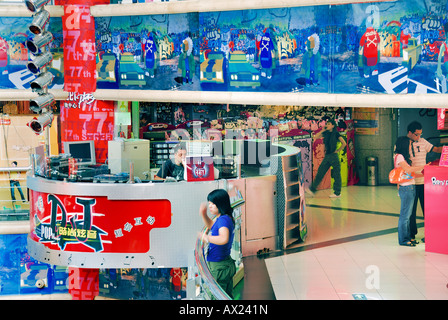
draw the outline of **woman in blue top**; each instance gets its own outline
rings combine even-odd
[[[227,192],[222,189],[218,189],[211,192],[207,197],[209,210],[211,214],[216,216],[216,220],[212,220],[207,214],[207,205],[204,203],[201,204],[199,212],[203,220],[206,227],[210,230],[209,234],[204,235],[204,240],[209,243],[207,258],[209,268],[212,275],[224,291],[233,299],[233,277],[236,271],[235,261],[230,257],[230,253],[234,236],[234,221],[232,216],[233,212],[230,202],[230,198]]]

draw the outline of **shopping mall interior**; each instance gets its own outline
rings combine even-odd
[[[399,245],[398,232],[401,202],[397,186],[389,181],[397,138],[409,135],[408,125],[417,120],[422,126],[422,136],[434,147],[448,146],[447,92],[447,0],[390,1],[344,0],[229,1],[211,0],[7,0],[0,3],[0,300],[266,300],[448,300],[448,244],[444,232],[448,226],[445,186],[448,182],[448,147],[439,152],[428,151],[425,170],[425,210],[417,203],[415,247]],[[233,210],[234,238],[230,251],[235,264],[233,298],[212,277],[207,258],[206,228],[197,211],[213,189],[227,190]],[[343,188],[339,197],[333,197],[334,175],[328,171],[314,195],[306,194],[326,153],[324,143],[317,135],[333,119],[344,145],[338,153]],[[163,166],[185,142],[187,159],[182,177],[159,179]]]
[[[398,246],[397,226],[400,204],[396,186],[350,186],[343,189],[341,198],[333,200],[328,197],[330,190],[324,190],[317,192],[315,197],[307,200],[309,235],[306,241],[282,252],[269,254],[262,259],[258,257],[247,258],[246,265],[253,266],[254,273],[248,271],[242,296],[257,299],[304,300],[444,300],[448,298],[446,289],[448,264],[447,255],[425,252],[425,244],[420,241],[425,236],[423,218],[420,209],[418,213],[418,230],[417,238],[420,244],[413,248]],[[378,275],[377,282],[371,277],[375,271]]]

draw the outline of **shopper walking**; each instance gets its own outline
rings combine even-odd
[[[405,246],[416,246],[416,241],[412,239],[410,227],[410,219],[415,196],[415,179],[411,179],[398,185],[398,192],[401,200],[400,213],[398,224],[398,240],[400,245]],[[397,139],[395,144],[394,167],[395,168],[401,167],[406,173],[417,173],[416,175],[423,170],[424,166],[413,166],[409,156],[412,148],[411,141],[407,136],[402,136]]]
[[[21,196],[22,202],[25,202],[26,200],[19,181],[20,177],[20,172],[14,172],[10,174],[10,188],[11,198],[14,203],[16,200],[15,196],[15,192],[14,188],[16,187],[19,192],[20,196]],[[11,164],[14,169],[18,165],[17,161],[13,161]]]
[[[341,174],[341,168],[338,153],[346,147],[346,143],[337,130],[337,126],[334,120],[330,119],[326,123],[324,128],[314,136],[315,141],[323,136],[323,140],[325,148],[325,155],[318,169],[318,171],[310,187],[306,189],[307,193],[313,196],[322,180],[331,166],[331,175],[334,180],[333,187],[334,193],[330,195],[330,198],[339,198],[341,194],[342,181]],[[338,149],[337,144],[339,141],[341,144]]]
[[[423,129],[421,123],[414,121],[407,126],[407,136],[412,142],[412,148],[410,154],[410,159],[414,166],[423,166],[428,162],[426,161],[427,153],[432,152],[441,153],[443,148],[444,147],[436,147],[432,144],[422,137],[422,131]],[[410,223],[411,239],[415,240],[415,237],[418,232],[416,220],[416,214],[418,201],[420,201],[421,208],[424,216],[424,179],[422,175],[421,177],[415,177],[415,190],[416,194],[412,208],[412,213],[410,219]]]
[[[206,259],[211,273],[214,278],[224,291],[233,299],[233,277],[236,272],[236,268],[235,261],[231,258],[230,253],[233,242],[234,234],[234,221],[232,216],[233,212],[230,202],[230,198],[227,192],[222,189],[217,189],[208,194],[207,198],[208,202],[208,208],[211,214],[217,217],[213,221],[207,214],[207,205],[202,203],[199,210],[200,215],[202,218],[206,227],[210,230],[209,234],[204,234],[204,240],[209,243],[208,251]]]

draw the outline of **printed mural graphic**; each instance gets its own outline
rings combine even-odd
[[[114,89],[221,91],[360,93],[445,93],[448,69],[447,30],[447,0],[424,0],[408,1],[401,0],[331,6],[318,6],[195,13],[95,18],[97,88]],[[24,44],[30,33],[27,27],[31,18],[0,18],[0,88],[27,89],[34,76],[27,71],[26,62],[30,56]],[[57,77],[52,87],[63,88],[63,59],[61,22],[51,19],[49,28],[56,39],[50,44],[54,57],[50,70]]]
[[[198,13],[183,14],[123,17],[100,17],[95,19],[96,26],[97,68],[98,75],[97,82],[97,88],[147,89],[168,90],[181,88],[187,90],[200,90],[196,69],[196,61],[199,54],[198,45],[198,39],[191,33],[197,33],[198,27]]]
[[[54,266],[39,262],[31,257],[26,248],[27,234],[8,234],[6,235],[0,235],[0,296],[5,295],[34,294],[68,293],[68,272],[67,267]]]
[[[32,18],[0,17],[0,89],[30,89],[30,83],[37,77],[27,69],[27,64],[31,54],[28,50],[25,44],[26,40],[32,35],[28,28],[32,21]],[[61,20],[60,18],[50,18],[48,30],[53,34],[54,39],[50,44],[50,50],[53,55],[53,60],[48,69],[54,76],[52,88],[62,88],[64,83],[63,70],[63,55],[62,44],[63,38]]]

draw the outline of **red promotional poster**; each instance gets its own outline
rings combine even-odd
[[[424,171],[424,185],[425,207],[425,251],[430,252],[444,254],[448,254],[448,242],[447,238],[448,222],[448,218],[446,206],[446,200],[448,197],[448,171],[446,167],[434,165],[426,165]]]
[[[87,6],[100,5],[102,4],[107,5],[111,3],[110,0],[55,0],[55,5],[63,5],[78,4],[82,3],[82,4]]]
[[[214,180],[214,165],[212,157],[204,156],[190,156],[186,158],[187,177],[187,181],[207,181]]]
[[[94,19],[90,14],[90,9],[88,5],[77,5],[69,4],[64,6],[64,14],[62,18],[63,28],[64,62],[64,90],[68,92],[74,92],[81,93],[85,92],[90,93],[96,91],[96,59],[95,36],[95,26]]]
[[[446,119],[446,111],[448,111],[444,108],[440,108],[438,109],[437,110],[437,129],[440,130],[444,130],[448,129],[448,124],[446,124],[447,120]]]
[[[75,252],[116,253],[145,253],[149,251],[151,246],[150,239],[150,231],[155,228],[168,228],[171,224],[171,203],[167,200],[138,200],[134,201],[116,200],[110,200],[106,197],[82,197],[50,194],[30,190],[30,203],[35,204],[30,209],[30,238],[34,241],[44,244],[48,249]]]
[[[69,268],[69,291],[71,295],[73,300],[93,300],[99,293],[99,269],[75,268]]]
[[[114,105],[113,101],[107,101],[95,100],[92,94],[82,94],[70,93],[69,99],[61,103],[61,141],[84,141],[91,140],[95,141],[96,163],[104,163],[107,159],[108,141],[113,139],[114,129]]]

